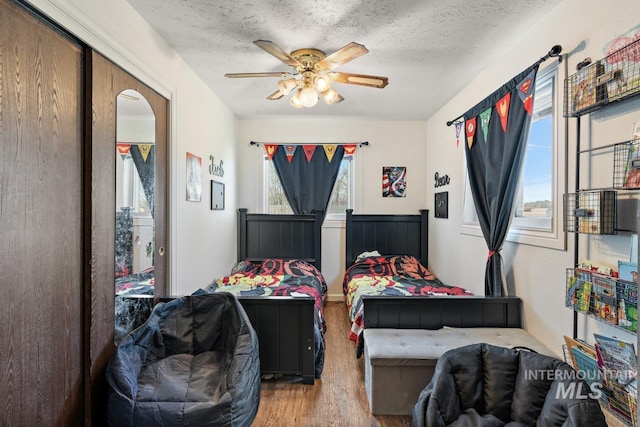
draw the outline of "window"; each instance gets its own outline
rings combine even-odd
[[[557,67],[553,66],[550,70],[539,72],[535,85],[534,109],[532,113],[532,120],[524,166],[514,206],[514,215],[507,240],[560,249],[564,249],[564,239],[558,230],[558,218],[560,217],[559,186],[558,166],[563,155],[557,142],[557,124],[555,123]],[[481,235],[471,193],[467,181],[465,171],[465,190],[464,195],[462,233]]]
[[[325,219],[336,219],[343,218],[346,210],[353,206],[354,159],[351,157],[343,159],[336,180],[329,203]],[[264,159],[265,183],[265,199],[264,204],[266,213],[277,214],[291,214],[292,212],[283,190],[272,161],[269,161],[265,155]]]

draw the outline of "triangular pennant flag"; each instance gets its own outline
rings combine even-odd
[[[465,123],[465,130],[467,138],[467,142],[470,150],[472,146],[476,130],[476,117],[472,117],[474,118],[468,119]]]
[[[353,156],[356,150],[356,144],[344,144],[343,147],[344,151],[344,155],[343,158],[348,158]]]
[[[455,124],[456,142],[456,147],[459,147],[459,143],[460,141],[459,139],[462,128],[462,122],[456,122]]]
[[[266,151],[268,160],[272,160],[273,157],[278,147],[278,145],[276,144],[264,144],[265,150]]]
[[[534,84],[534,78],[536,70],[532,70],[517,86],[519,96],[523,103],[524,108],[530,116],[532,113],[533,102]]]
[[[491,107],[481,113],[480,116],[481,128],[483,132],[484,140],[485,143],[487,143],[487,139],[489,122],[491,115],[492,109]]]
[[[291,162],[295,152],[297,145],[291,144],[287,145],[284,145],[284,147],[288,161]]]
[[[138,147],[142,156],[144,162],[146,162],[149,154],[153,145],[151,144],[138,144]]]
[[[118,152],[123,158],[130,153],[131,144],[121,143],[117,143],[117,148]]]
[[[335,153],[337,146],[337,144],[323,144],[323,148],[329,162],[330,164]]]
[[[507,130],[507,125],[510,100],[511,93],[509,92],[502,98],[496,103],[496,109],[500,117],[503,130],[505,133]]]
[[[310,163],[315,150],[317,146],[314,144],[306,144],[302,145],[304,153],[308,163]]]

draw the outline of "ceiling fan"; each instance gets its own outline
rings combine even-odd
[[[266,98],[272,100],[280,99],[297,88],[295,93],[290,100],[291,104],[296,107],[314,107],[321,95],[327,104],[340,103],[344,98],[330,86],[332,82],[359,85],[377,88],[384,88],[388,83],[387,77],[331,71],[335,68],[369,52],[364,45],[352,42],[338,50],[328,56],[320,50],[311,48],[298,49],[289,54],[272,42],[264,40],[257,40],[252,42],[295,70],[294,72],[227,73],[224,77],[235,78],[268,77],[279,77],[283,79],[278,82],[278,89]]]

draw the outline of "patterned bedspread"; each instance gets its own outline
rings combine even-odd
[[[314,298],[314,331],[316,344],[315,355],[315,376],[319,379],[322,372],[324,363],[324,334],[326,327],[323,308],[327,291],[327,285],[320,271],[314,266],[301,260],[267,259],[261,263],[254,263],[247,261],[243,261],[235,265],[230,275],[219,278],[206,289],[207,292],[227,291],[237,296],[310,296]]]
[[[115,281],[115,291],[116,295],[154,295],[154,267],[151,267],[138,273],[131,274],[121,277],[117,277]]]
[[[345,273],[343,284],[343,289],[350,318],[352,322],[349,338],[357,343],[359,357],[361,350],[360,335],[364,327],[362,295],[402,296],[453,295],[472,295],[466,290],[459,287],[445,285],[413,256],[403,255],[394,255],[392,256],[376,256],[368,257],[350,266]]]

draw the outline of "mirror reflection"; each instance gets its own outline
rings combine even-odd
[[[154,294],[154,209],[155,142],[155,116],[147,100],[137,91],[129,89],[123,91],[117,96],[116,145],[116,165],[115,284],[115,342],[117,346],[121,339],[147,319],[153,306]]]

